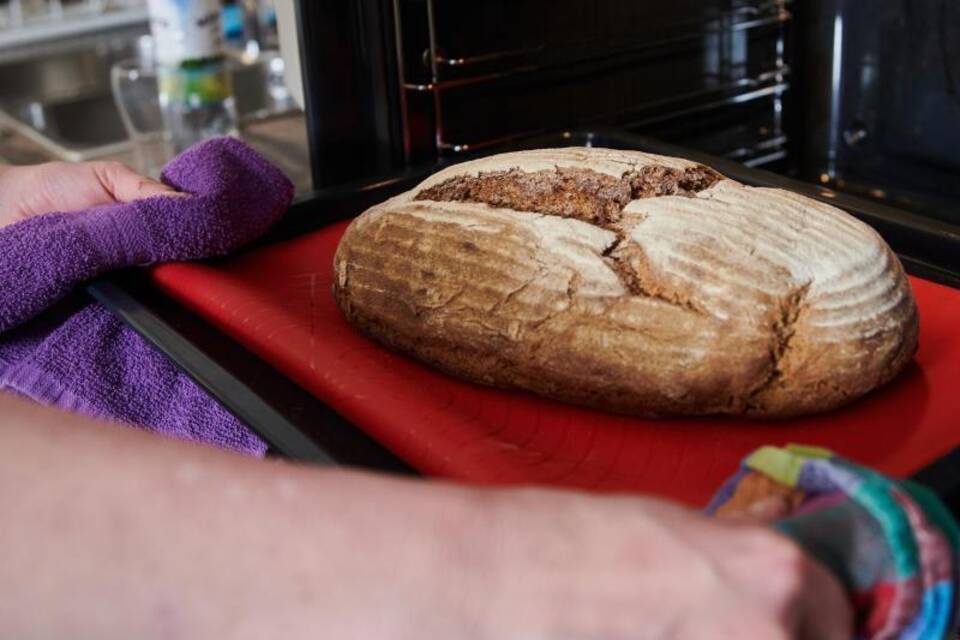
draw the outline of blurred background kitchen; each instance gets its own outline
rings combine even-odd
[[[271,0],[154,1],[140,0],[0,0],[0,161],[21,164],[53,160],[117,159],[155,176],[168,158],[183,145],[169,139],[177,124],[169,118],[167,101],[202,99],[203,103],[182,119],[202,117],[207,121],[192,132],[196,138],[225,133],[238,134],[283,168],[293,178],[301,192],[311,187],[304,118],[293,97],[300,77],[293,75],[294,91],[288,89],[288,73],[279,50],[277,9]],[[216,20],[197,15],[206,29],[217,29],[217,39],[208,41],[200,65],[191,61],[190,34],[179,34],[189,41],[170,55],[182,54],[183,68],[163,75],[171,60],[164,58],[163,37],[178,28],[163,11],[179,4],[201,11],[216,10]],[[218,109],[225,122],[215,121],[210,109]]]
[[[484,0],[216,0],[231,99],[225,111],[239,133],[289,172],[301,191],[393,174],[409,167],[503,149],[538,136],[562,136],[568,130],[608,126],[650,136],[857,195],[955,225],[960,222],[960,5],[952,0]],[[161,52],[151,34],[147,0],[0,0],[0,156],[10,162],[116,157],[151,171],[161,164],[165,151],[155,148],[156,128],[172,126],[158,111],[156,65]],[[165,2],[207,7],[210,0],[149,0],[151,5]]]

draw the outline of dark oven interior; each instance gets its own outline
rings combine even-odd
[[[299,2],[302,50],[316,185],[322,186],[394,172],[410,166],[506,147],[523,139],[585,127],[612,126],[891,203],[930,216],[960,223],[956,205],[960,194],[960,11],[950,0],[882,0],[866,3],[850,0],[588,0],[357,0],[351,3],[317,0]]]
[[[853,0],[829,0],[798,5],[803,40],[795,58],[804,71],[803,88],[808,97],[802,102],[803,116],[797,131],[802,135],[797,162],[806,179],[818,179],[839,189],[875,198],[956,224],[960,222],[960,14],[960,4],[952,0],[886,0],[866,3]]]
[[[402,96],[408,109],[404,121],[411,159],[493,146],[524,136],[597,123],[614,124],[641,131],[669,131],[671,139],[699,144],[716,153],[734,153],[753,163],[774,160],[786,145],[780,117],[789,68],[783,56],[786,27],[790,19],[783,0],[708,2],[685,0],[669,3],[642,3],[605,0],[552,4],[500,0],[472,3],[451,3],[438,0],[398,0],[394,3],[400,19],[399,42]]]

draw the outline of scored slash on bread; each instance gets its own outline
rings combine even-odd
[[[734,414],[783,417],[821,411],[842,405],[893,379],[916,351],[918,328],[917,307],[901,264],[875,231],[840,210],[786,191],[746,187],[694,162],[637,152],[575,148],[503,154],[446,168],[412,190],[366,211],[349,226],[336,253],[334,294],[348,321],[380,342],[455,375],[494,386],[524,389],[557,399],[610,411],[649,415]]]

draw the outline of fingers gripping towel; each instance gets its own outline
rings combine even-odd
[[[276,168],[236,139],[223,138],[196,145],[173,160],[164,170],[162,179],[185,196],[159,196],[131,203],[94,207],[83,211],[47,214],[0,229],[0,386],[45,403],[101,417],[134,423],[173,435],[216,444],[251,453],[263,453],[265,445],[138,336],[97,304],[65,297],[84,281],[118,268],[225,255],[262,235],[287,209],[293,196],[293,184]]]
[[[188,197],[159,196],[131,203],[95,207],[79,212],[55,213],[32,218],[0,230],[0,333],[33,318],[82,282],[114,269],[169,261],[197,259],[225,255],[262,235],[288,208],[294,188],[286,177],[251,149],[235,139],[225,138],[196,145],[173,160],[164,170],[162,180]]]
[[[792,446],[786,448],[764,447],[745,458],[740,471],[722,487],[707,510],[712,513],[722,512],[726,506],[763,499],[757,489],[786,500],[791,505],[789,514],[774,525],[795,540],[835,574],[849,590],[858,618],[858,638],[942,639],[956,637],[958,601],[958,531],[954,520],[933,493],[911,482],[893,480],[820,449]]]

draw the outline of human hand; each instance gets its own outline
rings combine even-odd
[[[98,205],[125,202],[160,195],[178,195],[177,191],[166,185],[138,174],[124,164],[117,162],[97,161],[82,163],[54,162],[28,166],[0,166],[0,227],[31,217],[58,211],[72,211]]]
[[[762,526],[714,520],[670,503],[630,498],[604,498],[539,491],[505,494],[496,510],[496,535],[486,543],[496,546],[489,621],[494,627],[488,637],[554,640],[630,640],[688,638],[731,638],[849,640],[853,631],[852,615],[846,594],[837,580],[788,538]]]

